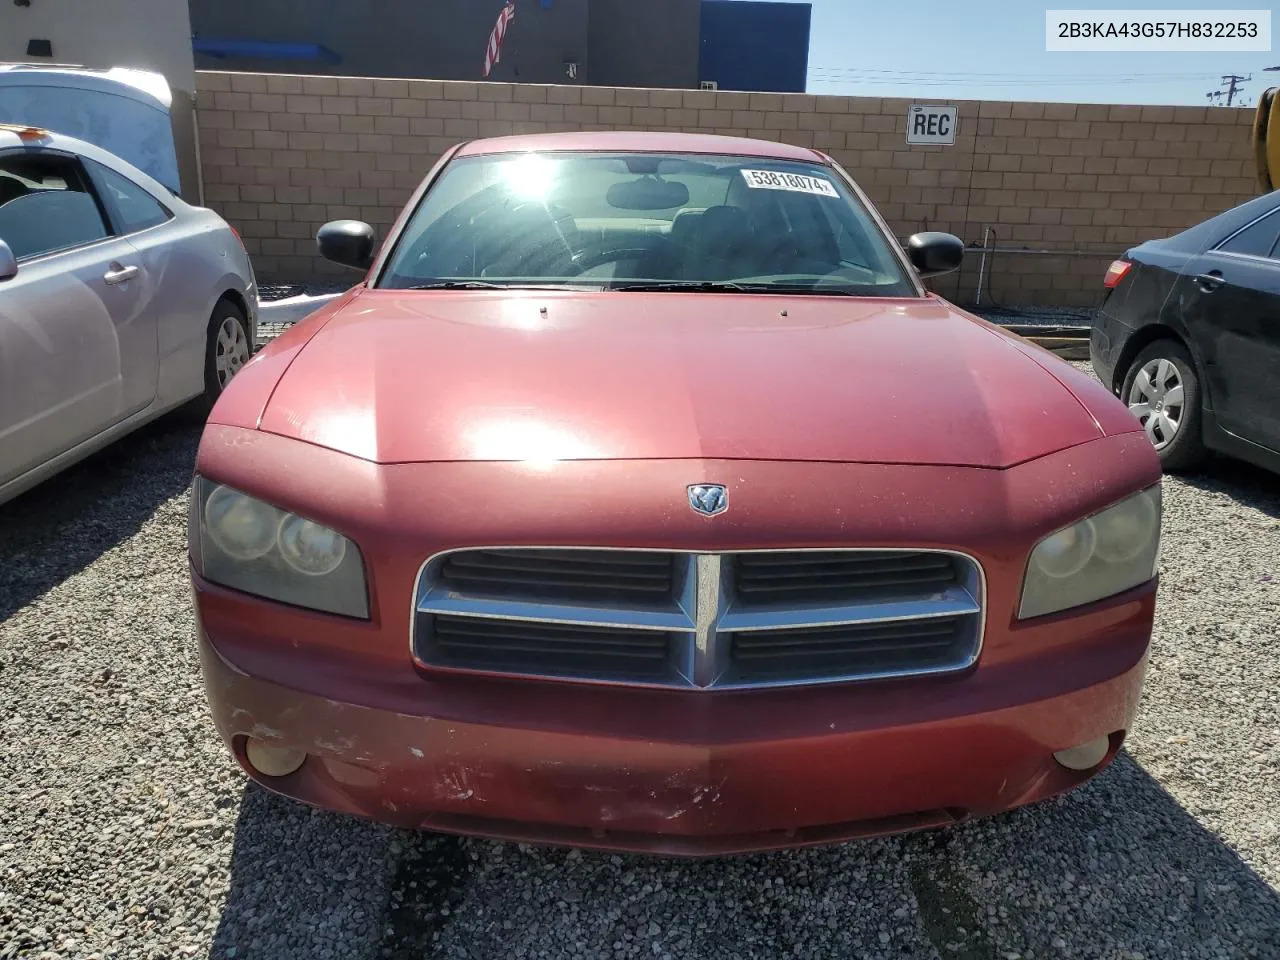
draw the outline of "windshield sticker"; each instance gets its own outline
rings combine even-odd
[[[805,193],[839,199],[839,195],[836,189],[828,180],[802,175],[761,170],[743,169],[742,174],[748,186],[755,189],[770,189]]]

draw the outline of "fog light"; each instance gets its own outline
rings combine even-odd
[[[254,769],[265,776],[282,777],[295,772],[303,763],[306,757],[305,751],[271,745],[255,738],[251,737],[246,740],[245,749],[247,760]]]
[[[1100,738],[1054,753],[1054,758],[1059,764],[1068,769],[1080,771],[1088,770],[1098,765],[1107,755],[1110,745],[1109,737],[1104,736]]]

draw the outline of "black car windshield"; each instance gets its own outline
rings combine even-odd
[[[859,200],[830,168],[814,163],[745,157],[638,153],[521,153],[460,158],[449,165],[410,217],[375,285],[383,288],[460,289],[555,286],[577,288],[751,293],[764,292],[893,297],[918,296],[918,291],[882,231]]]

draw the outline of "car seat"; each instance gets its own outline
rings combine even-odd
[[[24,195],[30,191],[22,182],[12,177],[4,176],[0,176],[0,206],[16,198]]]
[[[741,208],[728,206],[713,206],[704,211],[694,223],[691,231],[683,269],[683,279],[698,280],[714,280],[753,275],[757,269],[758,255],[758,239],[750,218]]]

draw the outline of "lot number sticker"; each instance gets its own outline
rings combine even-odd
[[[749,187],[757,189],[768,189],[807,193],[838,199],[839,194],[833,185],[825,179],[795,174],[761,170],[743,169],[742,173]]]

